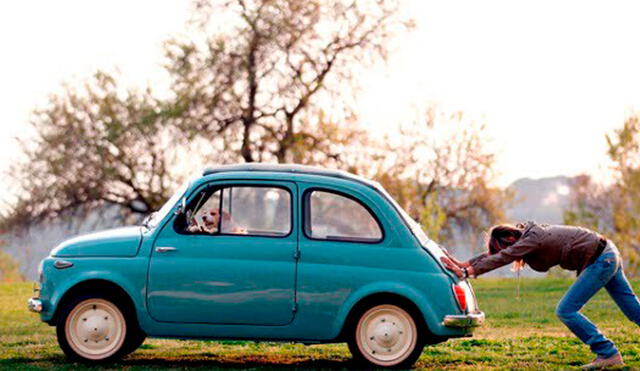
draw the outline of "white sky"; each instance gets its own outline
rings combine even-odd
[[[404,118],[416,107],[432,102],[448,110],[464,110],[467,115],[485,124],[498,156],[497,168],[502,186],[523,176],[536,177],[593,172],[606,165],[604,135],[622,124],[625,115],[635,107],[640,109],[640,48],[638,43],[640,3],[634,1],[598,2],[574,1],[436,1],[409,0],[404,4],[407,12],[414,16],[418,26],[414,33],[400,40],[387,66],[370,70],[361,101],[362,120],[375,131]],[[0,2],[0,170],[7,167],[17,150],[11,138],[24,133],[30,110],[45,102],[48,94],[58,90],[62,81],[76,81],[91,74],[95,69],[118,67],[130,84],[161,83],[164,77],[160,68],[163,39],[184,30],[190,3],[186,0],[121,0],[99,1],[73,0],[43,1],[24,0]]]

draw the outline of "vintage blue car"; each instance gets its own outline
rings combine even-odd
[[[443,252],[377,183],[344,172],[294,165],[243,164],[210,168],[181,187],[163,207],[144,221],[143,225],[114,229],[77,237],[59,244],[41,263],[39,270],[39,291],[28,302],[29,309],[40,314],[41,320],[56,327],[58,341],[66,356],[86,362],[110,361],[135,351],[147,337],[287,341],[314,343],[347,342],[355,359],[377,367],[410,367],[419,357],[424,346],[455,337],[470,336],[473,328],[484,321],[468,281],[460,281],[443,267],[439,260]]]

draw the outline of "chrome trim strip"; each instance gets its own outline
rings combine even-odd
[[[69,268],[73,266],[73,263],[65,260],[56,260],[53,265],[54,265],[55,268],[60,269],[64,269]]]
[[[177,248],[169,246],[161,246],[155,248],[155,251],[161,253],[168,252],[177,251]]]
[[[446,315],[443,320],[443,325],[448,327],[463,328],[468,328],[475,327],[479,326],[483,324],[485,319],[485,314],[482,312],[475,312],[464,315]]]

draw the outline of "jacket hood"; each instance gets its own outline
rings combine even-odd
[[[116,228],[83,235],[69,239],[61,243],[51,251],[51,256],[56,257],[131,257],[136,255],[142,239],[142,234],[141,227],[137,226]]]

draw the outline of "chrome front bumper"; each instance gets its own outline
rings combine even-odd
[[[444,317],[443,322],[444,326],[450,327],[461,328],[468,328],[475,327],[479,326],[483,324],[485,319],[485,314],[482,312],[476,312],[463,315],[448,315]]]
[[[28,309],[33,312],[38,313],[42,312],[43,307],[42,302],[42,301],[36,298],[30,298],[28,301],[27,306],[28,304]]]

